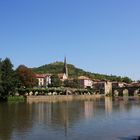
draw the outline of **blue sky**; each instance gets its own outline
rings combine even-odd
[[[106,74],[111,74],[131,77],[133,79],[140,79],[140,65],[139,61],[140,47],[140,0],[0,0],[0,57],[2,58],[9,57],[16,68],[19,64],[24,64],[29,67],[36,67],[56,61],[63,61],[65,55],[67,56],[68,62],[88,71]]]

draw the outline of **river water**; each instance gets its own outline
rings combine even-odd
[[[54,102],[46,103],[48,102],[32,103],[28,102],[22,103],[16,103],[12,102],[6,103],[0,103],[0,140],[131,140],[136,137],[140,135],[140,100],[112,100],[112,98],[103,98],[99,99],[79,101],[76,100],[72,101]]]

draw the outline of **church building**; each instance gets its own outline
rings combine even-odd
[[[64,60],[63,73],[58,74],[59,79],[62,81],[64,81],[68,79],[68,70],[66,56]]]

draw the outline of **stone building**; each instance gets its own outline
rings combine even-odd
[[[125,87],[125,84],[127,83],[114,81],[113,83],[112,81],[112,87],[116,88],[117,87]]]
[[[93,85],[93,87],[101,93],[99,94],[106,94],[104,95],[112,94],[112,82],[108,81],[99,81],[95,82],[94,80]]]

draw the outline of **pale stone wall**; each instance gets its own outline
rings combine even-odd
[[[97,99],[105,96],[103,95],[56,95],[52,96],[27,96],[27,102],[52,102],[63,101],[67,101],[80,100],[84,100]]]
[[[91,87],[92,89],[93,85],[93,81],[91,80],[84,80],[84,87],[86,88],[87,87]]]
[[[49,85],[50,83],[51,85],[51,76],[47,76],[43,78],[37,78],[38,82],[38,86],[45,86],[45,87]]]
[[[44,84],[44,78],[37,78],[38,82],[39,87],[40,86],[43,86]]]
[[[49,86],[47,85],[51,84],[51,76],[46,76],[48,77],[44,77],[46,78],[45,81],[45,86]]]
[[[107,83],[106,81],[104,87],[105,93],[105,95],[110,94],[112,94],[112,82],[107,81]]]

